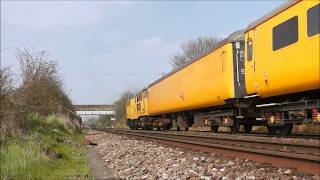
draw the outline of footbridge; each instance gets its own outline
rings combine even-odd
[[[114,105],[94,105],[90,104],[92,105],[74,105],[77,114],[82,116],[83,115],[111,115],[115,114],[115,110]]]

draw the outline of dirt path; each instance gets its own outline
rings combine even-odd
[[[98,152],[94,147],[89,145],[88,148],[87,157],[89,160],[89,168],[90,166],[92,176],[96,179],[94,180],[114,180],[116,179],[112,173],[112,171],[110,168],[106,167],[101,155]]]

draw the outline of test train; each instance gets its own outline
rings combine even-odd
[[[290,134],[294,124],[320,124],[320,73],[319,68],[320,20],[319,16],[320,6],[319,1],[295,0],[286,3],[247,26],[246,30],[239,30],[220,42],[206,54],[193,60],[176,69],[147,86],[132,98],[128,100],[126,105],[127,125],[132,129],[142,128],[147,129],[169,129],[174,126],[178,131],[182,128],[187,129],[197,125],[210,126],[213,132],[218,132],[219,127],[230,127],[231,132],[238,132],[241,124],[247,133],[251,132],[253,126],[267,126],[269,133]]]

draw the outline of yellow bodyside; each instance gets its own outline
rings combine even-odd
[[[127,119],[128,119],[132,120],[137,118],[137,114],[134,112],[136,112],[135,108],[136,109],[135,99],[133,98],[132,98],[128,100],[130,102],[127,102],[126,107],[126,111]]]
[[[148,95],[146,90],[141,93],[140,93],[136,96],[130,99],[130,103],[127,103],[126,108],[127,119],[128,119],[132,120],[137,119],[140,117],[149,115],[147,110],[148,106],[147,107],[148,99]],[[140,95],[142,98],[143,99],[136,98]],[[138,107],[139,106],[141,107]]]
[[[233,70],[232,43],[228,43],[177,72],[164,79],[148,88],[149,94],[149,103],[148,110],[150,115],[157,115],[165,113],[201,108],[224,104],[224,99],[234,98],[234,85]]]
[[[251,38],[253,43],[253,56],[252,61],[246,60],[245,67],[245,73],[246,89],[248,94],[254,94],[256,93],[262,97],[267,97],[291,93],[316,89],[320,89],[319,70],[319,44],[320,40],[318,34],[312,37],[308,37],[307,32],[307,10],[320,2],[317,1],[301,1],[282,12],[245,33],[245,39],[246,43],[245,52],[247,52],[247,42],[248,38]],[[295,43],[273,52],[272,45],[272,31],[273,27],[295,16],[298,16],[298,41]]]

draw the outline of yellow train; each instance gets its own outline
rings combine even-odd
[[[139,128],[150,129],[154,128],[167,129],[176,126],[178,130],[183,127],[187,130],[190,126],[204,125],[211,126],[213,132],[217,132],[220,126],[229,126],[232,132],[237,132],[242,124],[246,132],[251,132],[252,126],[257,125],[266,125],[270,133],[281,133],[286,134],[291,133],[293,124],[312,123],[320,122],[320,97],[319,44],[320,40],[319,35],[319,12],[320,6],[318,1],[305,1],[297,0],[288,2],[249,25],[246,29],[235,32],[221,42],[214,48],[206,54],[171,72],[151,84],[127,102],[127,123],[130,128],[135,129]]]

